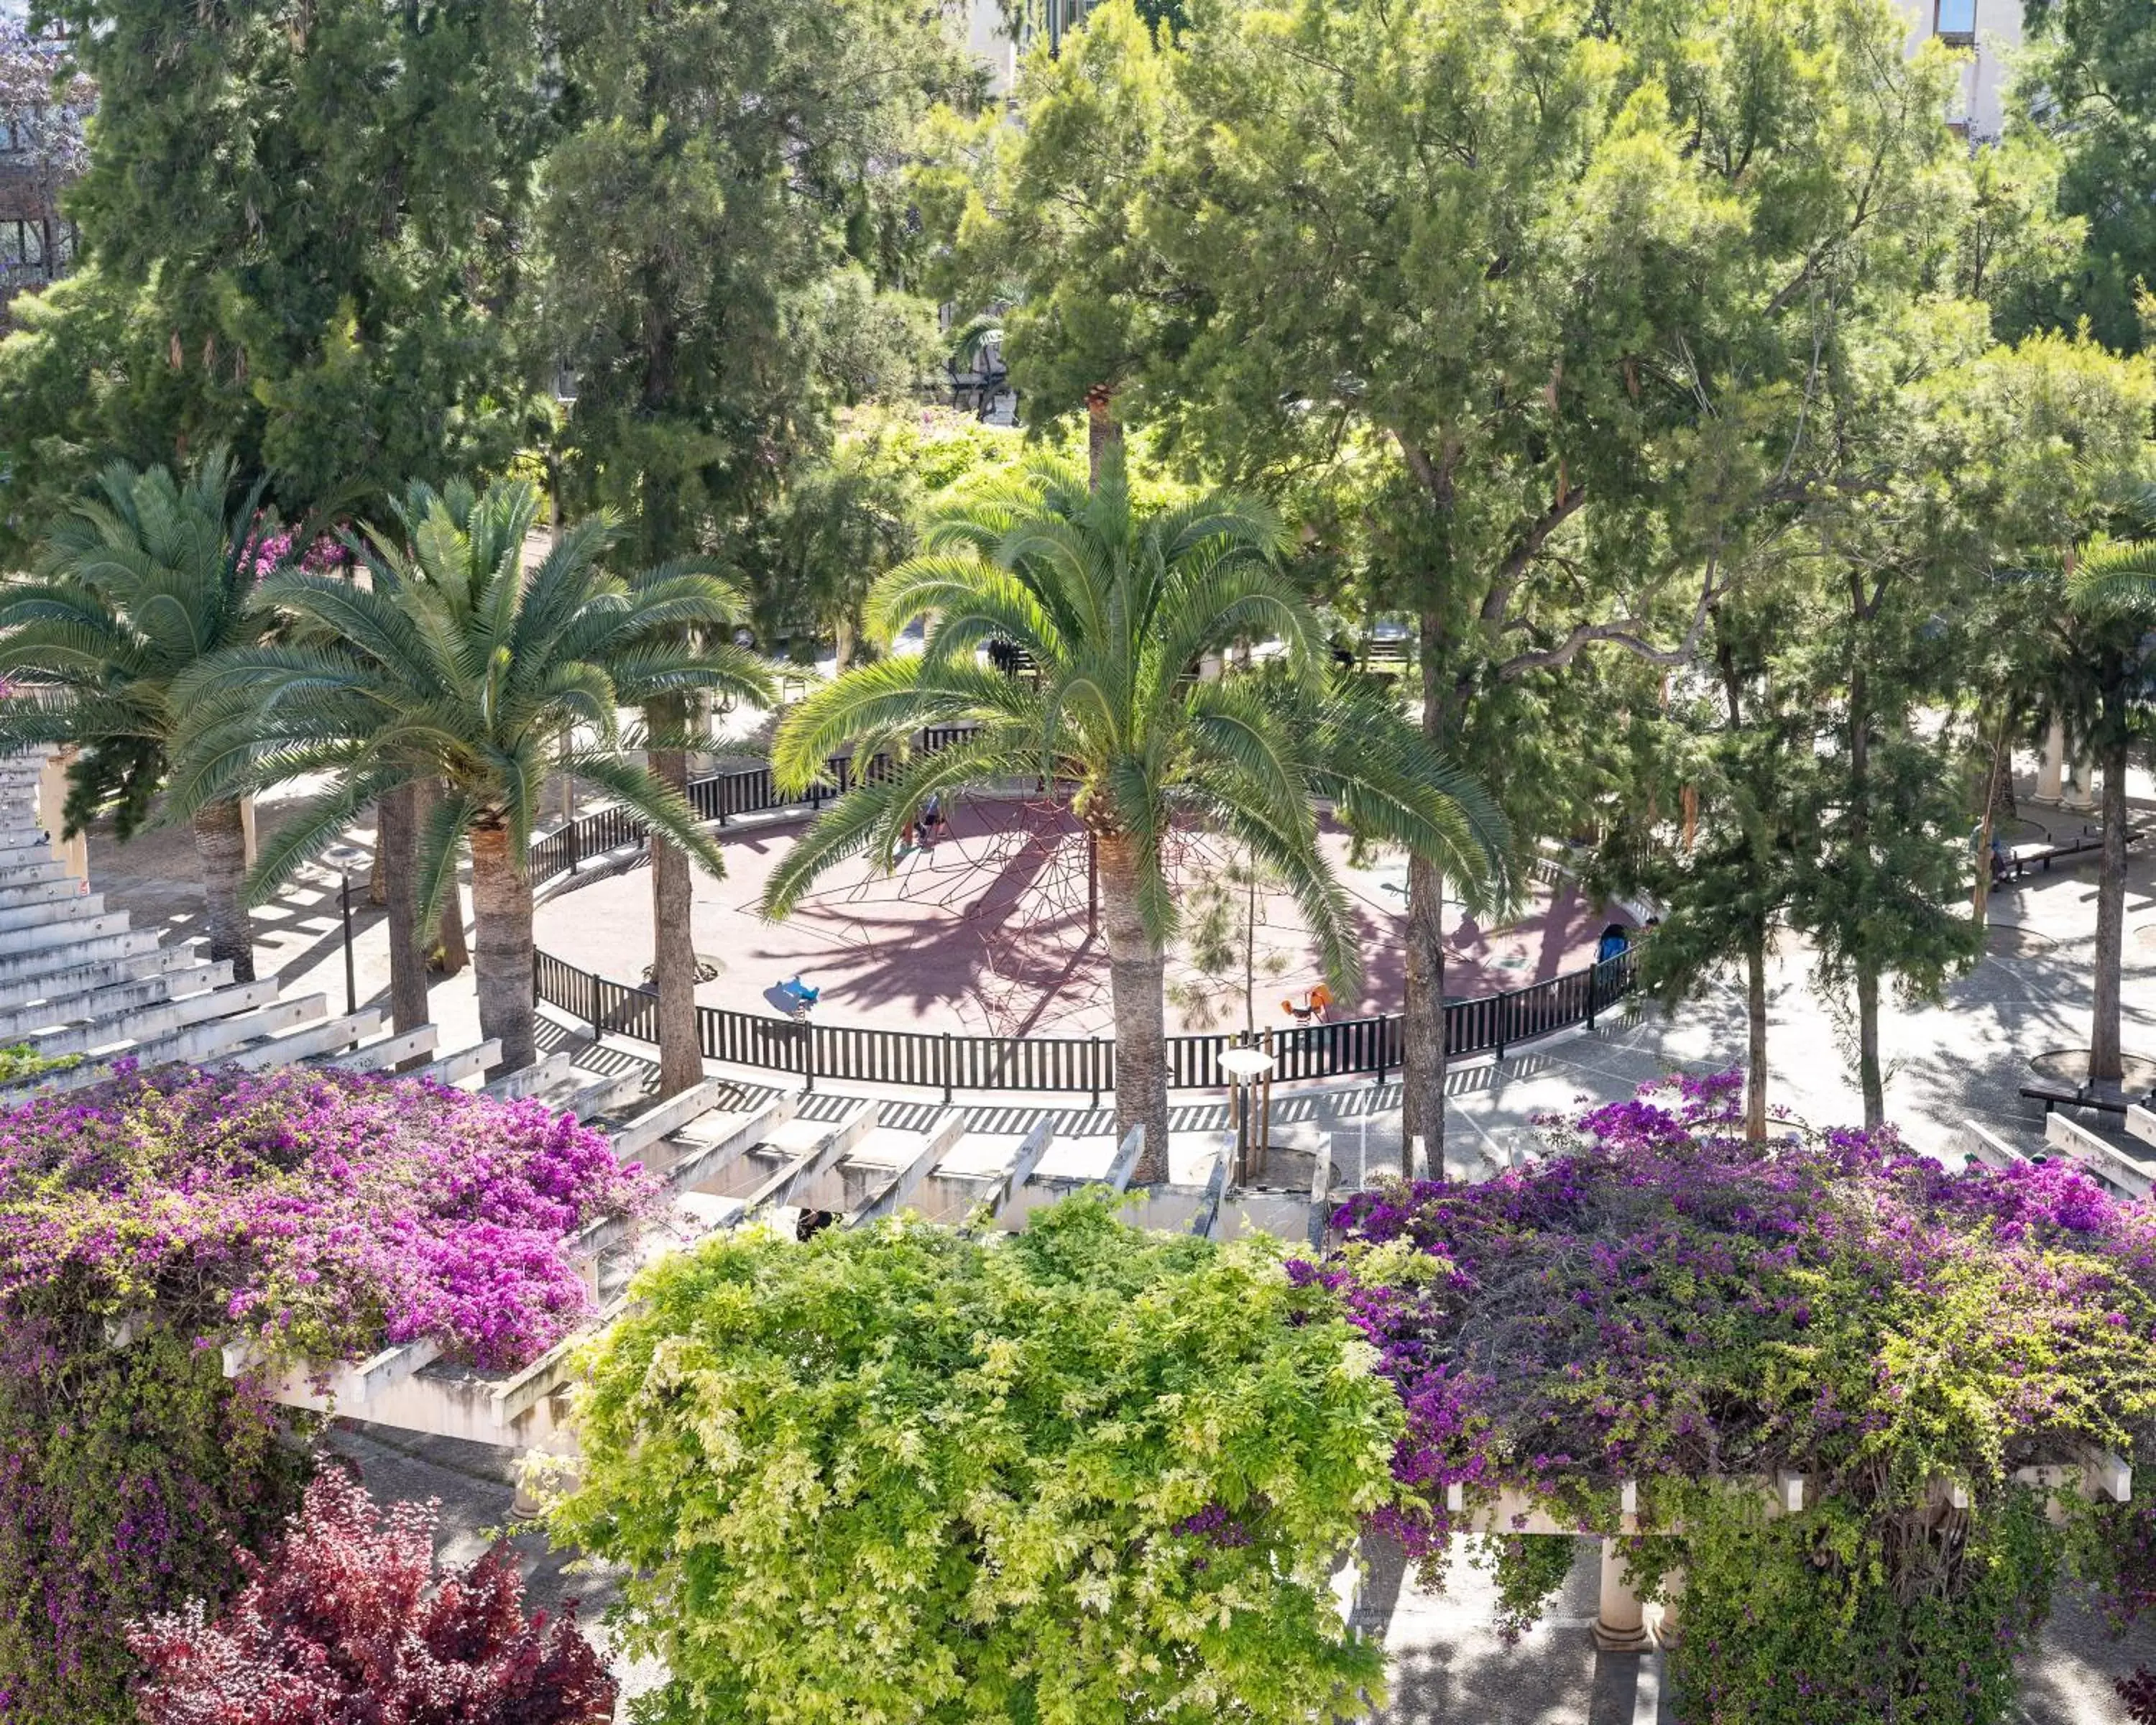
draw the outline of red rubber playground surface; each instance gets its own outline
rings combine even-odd
[[[1112,1025],[1105,941],[1088,937],[1087,845],[1068,813],[1051,803],[963,798],[947,806],[948,824],[932,847],[908,851],[891,870],[858,858],[835,869],[785,922],[767,922],[757,908],[767,880],[804,824],[800,821],[721,830],[726,878],[696,877],[694,932],[697,954],[716,973],[698,989],[701,1003],[747,1012],[778,1012],[777,984],[798,973],[822,991],[819,1021],[898,1029],[937,1029],[1004,1035],[1105,1034]],[[1455,998],[1504,992],[1586,965],[1604,924],[1630,917],[1583,901],[1569,886],[1541,887],[1522,920],[1496,932],[1448,916],[1446,993]],[[552,955],[621,983],[641,981],[650,962],[651,924],[649,869],[641,864],[552,896],[537,911],[538,946]],[[1328,830],[1322,837],[1355,906],[1366,969],[1360,999],[1335,1002],[1334,1018],[1399,1009],[1405,860],[1395,854],[1352,868],[1346,835]],[[1260,892],[1255,927],[1257,1024],[1290,1023],[1282,1004],[1321,979],[1305,922],[1288,897]],[[1239,1029],[1244,1014],[1241,962],[1229,978],[1201,976],[1177,951],[1169,962],[1169,1029]],[[1194,834],[1178,838],[1169,865],[1187,906],[1196,883],[1222,875],[1232,855],[1220,840]]]

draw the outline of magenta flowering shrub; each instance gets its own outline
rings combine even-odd
[[[217,1602],[237,1580],[234,1550],[260,1546],[292,1507],[305,1472],[305,1418],[270,1405],[258,1378],[225,1378],[218,1341],[243,1340],[270,1360],[363,1356],[387,1343],[426,1338],[482,1368],[513,1368],[542,1352],[589,1310],[588,1296],[562,1249],[563,1238],[600,1215],[635,1209],[649,1187],[639,1170],[619,1167],[604,1137],[532,1102],[503,1103],[416,1081],[301,1068],[256,1075],[173,1067],[0,1112],[0,1725],[130,1725],[137,1668],[121,1627],[198,1598]]]
[[[2156,1416],[2156,1224],[2148,1206],[2115,1202],[2071,1166],[1957,1171],[1906,1151],[1892,1131],[1830,1132],[1753,1147],[1740,1137],[1741,1074],[1650,1086],[1635,1099],[1544,1125],[1553,1153],[1483,1185],[1414,1187],[1357,1195],[1336,1217],[1349,1243],[1334,1260],[1296,1271],[1338,1289],[1402,1395],[1409,1425],[1394,1456],[1399,1500],[1382,1517],[1419,1558],[1440,1562],[1454,1526],[1445,1488],[1459,1483],[1476,1506],[1513,1486],[1584,1528],[1610,1527],[1620,1481],[1638,1480],[1649,1524],[1682,1525],[1683,1538],[1636,1541],[1635,1572],[1647,1582],[1681,1559],[1687,1574],[1677,1684],[1687,1718],[1991,1719],[2011,1697],[2011,1656],[2039,1621],[2070,1537],[2046,1526],[2040,1495],[2013,1481],[2015,1469],[2102,1446],[2131,1457]],[[1759,1482],[1785,1469],[1807,1476],[1806,1512],[1768,1521]],[[1962,1482],[1975,1507],[1948,1513],[1944,1482]],[[2078,1523],[2091,1551],[2102,1543],[2093,1510]]]
[[[0,1113],[0,1311],[24,1292],[68,1280],[89,1307],[113,1317],[166,1307],[223,1338],[253,1337],[273,1353],[319,1357],[372,1352],[380,1345],[429,1338],[484,1369],[516,1367],[542,1352],[590,1309],[583,1284],[560,1247],[564,1236],[600,1215],[635,1209],[649,1188],[639,1168],[618,1166],[605,1137],[533,1101],[502,1102],[424,1082],[319,1069],[287,1069],[259,1075],[172,1067]]]

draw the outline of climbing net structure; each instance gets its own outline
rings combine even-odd
[[[961,795],[945,803],[945,823],[927,843],[907,848],[888,870],[872,862],[834,875],[803,901],[795,916],[811,918],[839,947],[880,948],[900,937],[947,941],[952,950],[942,956],[970,968],[969,988],[992,1034],[1055,1034],[1059,1020],[1098,1022],[1108,1003],[1109,973],[1097,918],[1096,885],[1090,839],[1063,797],[1039,793],[1024,798]],[[1165,857],[1171,880],[1187,884],[1224,874],[1232,848],[1214,834],[1178,829]],[[1273,937],[1299,942],[1305,939],[1290,901],[1268,895],[1262,901],[1261,921],[1292,920]]]

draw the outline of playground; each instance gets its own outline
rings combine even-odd
[[[886,1029],[937,1028],[1004,1036],[1106,1034],[1112,1026],[1106,942],[1096,931],[1088,839],[1066,810],[1052,800],[968,797],[946,806],[942,822],[888,867],[864,856],[835,868],[787,920],[770,922],[758,909],[766,883],[804,826],[800,819],[721,829],[726,877],[696,877],[694,922],[701,1004],[747,1012],[789,1013],[794,1004],[782,985],[797,977],[819,992],[819,1020]],[[1187,923],[1168,965],[1169,1032],[1242,1029],[1248,1009],[1258,1029],[1294,1024],[1324,981],[1305,920],[1291,898],[1247,877],[1240,853],[1212,834],[1178,832],[1168,861]],[[1603,928],[1629,916],[1584,901],[1568,880],[1536,883],[1522,915],[1495,928],[1447,906],[1445,993],[1454,999],[1500,993],[1590,965]],[[651,958],[649,866],[640,861],[588,865],[588,878],[558,886],[537,910],[536,945],[572,965],[630,984],[643,979]],[[1399,853],[1355,856],[1346,833],[1327,828],[1320,839],[1348,891],[1365,967],[1359,993],[1325,1003],[1332,1019],[1399,1009],[1407,868]]]

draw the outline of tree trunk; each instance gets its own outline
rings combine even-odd
[[[533,990],[533,902],[530,884],[506,824],[475,824],[470,834],[476,931],[475,971],[482,1038],[501,1040],[502,1070],[511,1070],[532,1064],[536,1058],[536,1019]]]
[[[1768,1068],[1768,1003],[1765,975],[1765,937],[1763,932],[1746,952],[1748,1039],[1745,1137],[1748,1142],[1759,1143],[1766,1137]]]
[[[1874,1128],[1884,1123],[1883,1087],[1879,1054],[1878,1004],[1880,967],[1861,949],[1854,968],[1858,1011],[1859,1073],[1866,1128]],[[1861,658],[1851,668],[1849,680],[1850,754],[1851,764],[1850,826],[1852,841],[1861,852],[1868,850],[1871,813],[1869,773],[1870,711],[1866,668]],[[1858,627],[1869,621],[1859,580],[1852,574],[1851,585]]]
[[[368,904],[381,908],[388,903],[388,888],[387,881],[387,861],[385,849],[380,839],[380,828],[383,817],[378,801],[377,809],[377,840],[370,865],[367,892]]]
[[[417,821],[418,787],[409,783],[381,797],[377,807],[377,856],[382,859],[388,899],[393,1021],[396,1032],[408,1032],[429,1022],[429,991],[425,958],[421,939]]]
[[[242,890],[245,874],[244,828],[239,804],[236,799],[207,804],[192,819],[192,828],[199,866],[211,961],[230,961],[235,981],[255,981],[251,928]]]
[[[1164,1013],[1165,952],[1146,929],[1139,911],[1139,865],[1136,842],[1122,834],[1103,834],[1097,839],[1099,885],[1102,916],[1110,960],[1115,1037],[1115,1086],[1117,1138],[1123,1138],[1134,1126],[1144,1127],[1144,1148],[1132,1176],[1135,1183],[1162,1183],[1168,1178],[1168,1119]]]
[[[1112,416],[1113,392],[1110,386],[1101,384],[1088,389],[1086,398],[1088,416],[1089,487],[1097,492],[1102,467],[1108,453],[1121,442],[1121,429]]]
[[[1882,1067],[1881,1060],[1879,1012],[1880,977],[1876,968],[1866,963],[1857,966],[1855,980],[1858,1014],[1859,1071],[1865,1127],[1873,1130],[1885,1123]]]
[[[1447,1057],[1443,988],[1444,958],[1442,942],[1444,880],[1435,862],[1410,856],[1404,958],[1405,993],[1402,1026],[1401,1074],[1403,1090],[1403,1173],[1412,1177],[1412,1146],[1417,1135],[1423,1138],[1432,1177],[1442,1180],[1445,1164],[1445,1087]],[[1441,619],[1435,612],[1424,612],[1420,618],[1423,711],[1421,732],[1435,746],[1444,744],[1444,704],[1438,680],[1442,665]]]
[[[465,935],[464,912],[456,871],[454,864],[434,932],[429,966],[448,978],[460,974],[471,962]],[[414,831],[418,836],[424,834],[442,795],[439,780],[426,779],[416,783],[414,792]]]
[[[2101,803],[2102,830],[2097,911],[2093,1013],[2088,1072],[2092,1079],[2117,1082],[2123,1079],[2121,1005],[2124,906],[2128,862],[2128,815],[2125,781],[2129,742],[2124,723],[2117,721],[2108,694],[2105,701],[2107,726],[2101,760],[2103,778]]]
[[[660,1098],[675,1096],[701,1082],[704,1074],[696,1000],[696,968],[693,935],[693,885],[690,855],[654,832],[649,840],[652,874],[654,938],[653,980],[658,996]],[[654,775],[678,791],[685,789],[688,778],[687,753],[680,749],[654,749],[648,759]],[[645,716],[654,734],[679,733],[686,718],[680,699],[651,702]]]
[[[1445,884],[1441,870],[1427,858],[1410,856],[1405,932],[1405,1007],[1402,1024],[1401,1073],[1403,1089],[1402,1175],[1412,1179],[1414,1139],[1421,1137],[1433,1179],[1444,1179],[1445,1128],[1445,1086],[1447,1066],[1446,1025],[1444,1009],[1442,927]]]
[[[1984,782],[1984,797],[1977,843],[1973,892],[1973,914],[1975,923],[1980,929],[1987,924],[1989,896],[1992,889],[1991,846],[1996,827],[1997,806],[2001,786],[2010,757],[2007,744],[2010,710],[2003,711],[1996,730]]]

